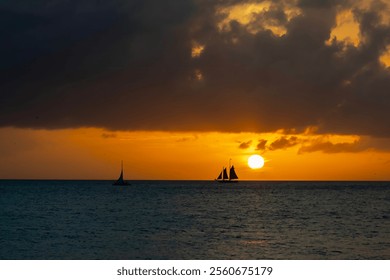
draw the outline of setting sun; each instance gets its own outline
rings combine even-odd
[[[248,158],[248,166],[253,169],[258,169],[263,167],[264,165],[264,158],[259,155],[253,155]]]

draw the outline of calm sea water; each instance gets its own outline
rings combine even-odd
[[[0,187],[0,259],[390,259],[390,182],[241,182],[237,184],[219,184],[214,182],[196,181],[133,181],[131,186],[120,187],[111,185],[109,181],[15,181],[1,180]]]

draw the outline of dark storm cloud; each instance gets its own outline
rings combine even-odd
[[[350,6],[354,1],[301,0],[295,5],[301,12],[289,20],[285,8],[291,1],[274,1],[269,11],[259,15],[247,26],[263,25],[265,20],[284,26],[286,34],[278,37],[265,27],[254,33],[245,25],[233,20],[222,32],[217,25],[226,15],[217,12],[220,7],[241,3],[246,1],[146,0],[81,1],[61,0],[31,1],[13,0],[0,3],[0,34],[4,42],[0,47],[0,125],[39,128],[58,128],[91,126],[111,129],[207,131],[246,131],[263,132],[281,129],[301,131],[309,126],[319,126],[319,133],[339,133],[390,136],[390,73],[380,62],[379,58],[390,43],[390,27],[381,21],[380,14],[384,9],[378,3],[367,10]],[[363,37],[362,43],[357,47],[338,41],[326,44],[335,25],[337,11],[352,7]],[[190,57],[194,42],[206,46],[199,57]]]

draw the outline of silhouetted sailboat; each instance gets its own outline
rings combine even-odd
[[[224,166],[223,169],[219,175],[215,180],[219,182],[227,183],[228,182],[238,182],[238,177],[235,171],[234,166],[231,166],[230,168],[230,160],[229,163],[229,175],[227,174],[227,170]]]
[[[124,181],[123,176],[123,161],[121,161],[121,172],[119,178],[112,184],[115,185],[128,185],[130,184],[126,181]]]

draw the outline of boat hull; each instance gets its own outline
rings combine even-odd
[[[121,183],[115,182],[111,185],[120,186],[128,186],[131,184],[127,182]]]
[[[215,180],[215,182],[222,183],[237,183],[240,181],[234,180]]]

